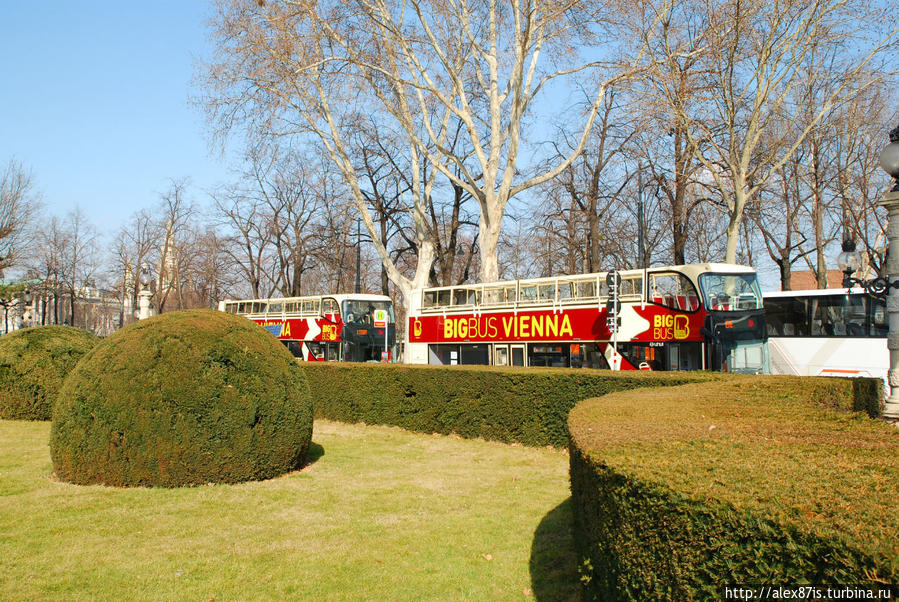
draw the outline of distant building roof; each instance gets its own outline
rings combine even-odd
[[[819,288],[817,284],[817,277],[816,273],[810,270],[794,271],[791,274],[791,290],[809,290]],[[839,270],[827,270],[827,284],[826,288],[842,288],[843,273]]]

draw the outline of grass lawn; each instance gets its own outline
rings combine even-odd
[[[578,598],[576,562],[571,536],[567,454],[561,451],[409,433],[400,429],[316,421],[311,464],[301,471],[265,482],[175,489],[129,489],[63,484],[51,475],[48,422],[0,421],[0,599],[185,599],[189,600],[304,599],[415,599],[562,600]]]

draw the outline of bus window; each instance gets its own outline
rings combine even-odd
[[[514,303],[515,299],[515,286],[496,286],[494,287],[486,287],[483,294],[484,303],[488,305],[497,305],[510,303]]]
[[[339,307],[335,299],[330,298],[322,299],[321,308],[321,315],[329,319],[334,320],[339,314]]]
[[[304,300],[302,303],[302,313],[306,315],[319,315],[318,300]]]
[[[277,303],[273,302],[268,305],[268,313],[279,313],[279,315],[282,311],[282,303]]]
[[[333,342],[324,343],[325,347],[326,355],[325,359],[328,361],[340,361],[339,347],[339,343]]]
[[[303,355],[302,346],[300,342],[295,340],[282,340],[283,345],[284,344],[294,357],[305,359]]]
[[[569,345],[528,344],[529,366],[569,367]]]
[[[756,274],[752,273],[744,274],[727,274],[705,273],[699,275],[699,284],[703,294],[707,309],[711,311],[727,311],[754,310],[762,308],[762,298]]]
[[[588,299],[597,297],[596,280],[591,280],[589,281],[583,281],[578,283],[577,288],[577,298],[586,298]]]
[[[637,276],[635,277],[630,277],[622,279],[621,286],[619,292],[620,296],[642,296],[642,277]]]
[[[395,317],[393,304],[387,301],[374,300],[370,301],[364,300],[345,300],[343,303],[343,310],[346,322],[372,323],[373,319],[373,314],[375,310],[386,310],[389,324],[395,323]]]
[[[684,311],[696,311],[699,307],[699,301],[697,293],[689,279],[680,273],[665,273],[663,274],[651,274],[650,279],[650,300],[669,308]]]
[[[437,304],[437,295],[436,291],[429,291],[427,290],[423,292],[422,307],[426,308],[435,307]]]
[[[873,297],[868,297],[869,316],[868,321],[870,325],[869,335],[875,337],[886,337],[888,333],[887,315],[886,308],[886,300]]]
[[[450,306],[451,296],[451,290],[442,290],[437,292],[437,306],[441,306],[446,307]]]
[[[862,296],[848,295],[826,295],[810,299],[811,321],[811,336],[839,337],[844,336],[866,336],[867,327],[866,323],[865,300]]]
[[[546,284],[538,286],[538,298],[545,301],[548,300],[555,300],[556,294],[556,287],[554,283],[552,284]]]
[[[464,305],[476,305],[479,299],[479,291],[471,289],[453,289],[453,305],[457,306]]]
[[[537,285],[528,285],[526,286],[520,286],[519,301],[523,303],[528,302],[528,303],[537,301]]]
[[[807,300],[803,298],[787,297],[769,297],[764,302],[768,336],[780,337],[808,336]]]
[[[823,296],[811,299],[810,309],[811,317],[811,336],[834,336],[835,332],[834,323],[839,321],[840,307],[840,303],[831,296]]]
[[[558,297],[560,301],[565,300],[572,299],[577,297],[577,283],[574,281],[560,281],[558,284]]]
[[[843,298],[842,308],[843,320],[835,326],[835,334],[838,336],[867,336],[865,299],[861,297],[846,295]]]
[[[459,363],[465,365],[489,365],[489,345],[485,344],[474,344],[472,345],[460,345]]]

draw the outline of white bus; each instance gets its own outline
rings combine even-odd
[[[874,377],[883,379],[886,385],[889,360],[887,345],[887,316],[885,300],[865,294],[860,288],[851,289],[834,289],[769,292],[764,294],[764,299],[770,360],[772,373],[807,376]]]

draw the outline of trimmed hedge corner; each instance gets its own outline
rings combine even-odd
[[[857,584],[899,581],[899,518],[894,511],[899,494],[899,430],[849,410],[879,407],[879,388],[874,381],[756,377],[614,394],[580,403],[569,416],[571,476],[576,538],[590,595],[603,600],[692,600],[721,598],[724,584]]]
[[[552,445],[560,448],[568,445],[567,417],[570,410],[582,399],[635,388],[678,385],[691,382],[719,380],[722,374],[686,373],[620,372],[551,368],[502,368],[475,366],[452,367],[337,363],[301,363],[310,385],[316,417],[352,423],[358,422],[395,426],[418,432],[449,434],[536,446]]]
[[[65,326],[50,325],[18,330],[0,337],[0,419],[50,420],[54,403],[65,378],[78,362],[100,339],[86,330]]]
[[[66,379],[53,413],[50,449],[56,475],[62,480],[80,484],[171,487],[211,482],[229,483],[270,478],[303,466],[312,431],[312,407],[305,379],[285,347],[263,329],[243,318],[211,310],[191,310],[163,314],[120,330],[91,350]]]

